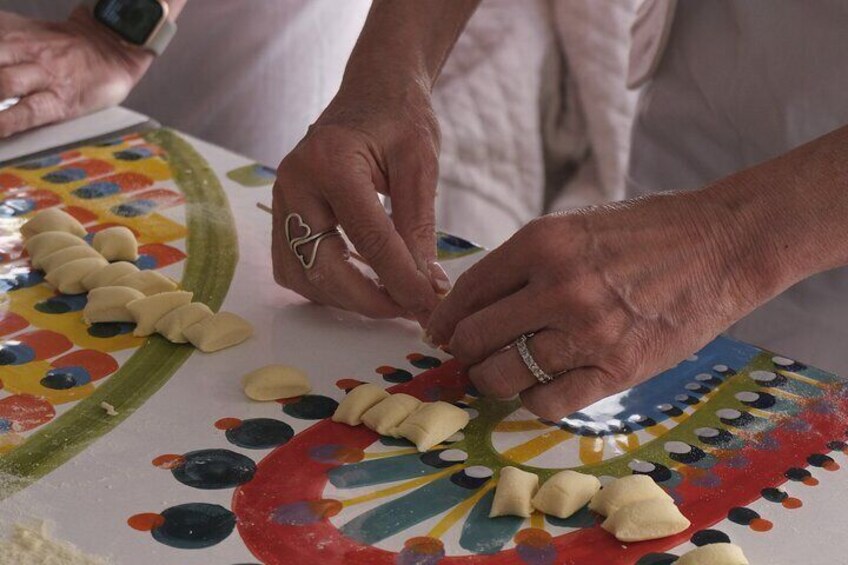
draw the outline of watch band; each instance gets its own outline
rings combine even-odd
[[[158,56],[163,54],[169,44],[177,32],[177,24],[166,16],[154,33],[141,48],[151,51]],[[84,6],[92,12],[97,5],[102,0],[84,0],[82,4]]]

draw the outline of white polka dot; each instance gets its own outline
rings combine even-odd
[[[464,451],[459,449],[449,449],[444,451],[439,454],[439,458],[444,461],[449,462],[460,462],[464,461],[468,458],[468,454]]]
[[[689,356],[686,360],[690,362],[694,362],[698,360],[698,355],[692,354],[694,355]]]
[[[677,441],[670,441],[665,443],[664,448],[667,452],[682,455],[688,454],[691,450],[691,446],[683,442]]]
[[[684,388],[691,391],[699,391],[702,387],[700,384],[696,383],[687,383]]]
[[[688,395],[684,394],[679,394],[674,397],[675,401],[680,402],[686,402],[688,401],[690,397]]]
[[[791,359],[779,356],[774,356],[776,357],[772,357],[772,362],[777,365],[782,366],[789,366],[794,365],[795,361]]]
[[[712,375],[704,373],[695,376],[695,380],[701,382],[708,381],[712,379],[713,377]]]
[[[728,371],[729,369],[727,365],[722,364],[718,364],[713,367],[713,371],[714,370],[717,372],[723,373]]]
[[[464,409],[469,415],[470,419],[472,419],[476,418],[479,414],[479,413],[476,409],[470,408],[464,408]]]
[[[642,422],[646,420],[646,416],[639,414],[633,414],[635,415],[631,415],[628,419],[629,421],[634,423],[638,423]]]
[[[695,429],[695,433],[698,437],[707,438],[712,438],[717,437],[720,433],[719,429],[705,427],[703,428],[699,428]]]
[[[735,395],[735,398],[742,402],[754,402],[759,399],[760,395],[754,392],[748,391],[741,391]]]
[[[655,465],[649,462],[637,460],[632,460],[628,465],[629,468],[634,471],[640,473],[649,473],[655,470]]]
[[[716,414],[719,418],[733,420],[741,417],[742,413],[737,410],[733,409],[726,408],[716,411]]]
[[[660,411],[666,412],[674,409],[674,406],[670,404],[662,404],[657,407]]]
[[[470,477],[473,478],[483,479],[491,477],[493,474],[493,470],[485,466],[476,465],[478,466],[470,466],[465,469],[465,474]]]
[[[465,436],[463,432],[456,432],[456,433],[448,437],[443,443],[455,443],[464,439],[466,437]]]
[[[778,377],[775,373],[768,371],[757,370],[759,371],[752,371],[749,375],[752,379],[758,382],[769,382],[773,381]]]

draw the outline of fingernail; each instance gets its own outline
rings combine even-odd
[[[451,281],[446,272],[439,263],[433,262],[428,265],[429,275],[435,291],[438,295],[443,296],[448,294],[452,287]]]

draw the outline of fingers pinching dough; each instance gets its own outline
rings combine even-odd
[[[40,269],[42,260],[53,252],[69,247],[76,246],[89,246],[84,240],[70,233],[59,231],[47,232],[39,233],[26,241],[25,247],[30,257],[30,260],[33,268]]]
[[[607,485],[594,496],[589,505],[589,509],[605,516],[610,516],[619,508],[635,502],[657,498],[672,502],[673,500],[662,488],[658,486],[650,476],[644,475],[630,475],[618,479]]]
[[[244,392],[249,398],[259,401],[268,401],[301,396],[310,392],[311,386],[307,377],[302,371],[292,367],[281,365],[268,365],[246,374],[243,378],[243,386]]]
[[[388,396],[362,414],[361,421],[370,429],[384,436],[394,436],[396,427],[421,405],[421,401],[407,394],[399,393]]]
[[[750,565],[741,548],[733,544],[727,543],[712,543],[692,550],[681,556],[675,563],[675,565]]]
[[[685,531],[690,525],[690,521],[682,515],[676,505],[671,501],[661,498],[656,498],[648,500],[637,501],[619,508],[608,517],[602,524],[603,529],[613,534],[621,542],[632,542],[656,539],[670,536]]]
[[[389,393],[383,389],[371,383],[367,383],[357,386],[349,391],[337,408],[332,417],[333,421],[347,424],[353,426],[359,425],[362,421],[361,418],[364,413],[379,402],[389,397]]]
[[[136,322],[136,327],[133,334],[141,337],[148,336],[154,333],[156,323],[166,314],[179,307],[190,303],[194,293],[183,291],[171,291],[144,297],[129,303],[127,307]]]
[[[176,290],[178,286],[173,280],[156,271],[145,270],[132,273],[113,281],[113,285],[118,286],[128,286],[141,291],[147,296],[151,296],[157,294]]]
[[[134,322],[134,317],[127,307],[127,303],[140,299],[144,299],[144,294],[137,290],[127,287],[101,287],[91,291],[88,295],[87,303],[83,312],[83,321],[88,324],[103,322]]]
[[[89,291],[98,288],[106,286],[113,286],[116,281],[121,278],[128,275],[139,272],[138,267],[132,263],[126,262],[116,262],[107,265],[85,277],[82,281],[83,286]]]
[[[87,245],[78,245],[67,247],[53,252],[41,259],[41,267],[47,274],[64,264],[74,260],[86,258],[97,258],[102,256],[94,249]]]
[[[529,518],[533,511],[531,500],[538,487],[538,476],[512,466],[508,466],[501,469],[489,516],[491,518],[510,515]]]
[[[56,207],[52,207],[38,212],[20,228],[23,238],[29,238],[40,233],[49,232],[65,232],[82,239],[86,234],[86,230],[78,220],[69,214]]]
[[[102,258],[84,258],[74,260],[64,264],[50,272],[45,276],[45,280],[55,288],[62,294],[81,294],[87,292],[81,282],[86,276],[108,264],[106,260]]]
[[[235,314],[228,312],[219,312],[205,319],[184,329],[183,334],[193,345],[202,351],[208,353],[220,350],[241,343],[253,335],[253,328],[247,321]]]
[[[173,343],[185,343],[189,341],[185,336],[183,330],[188,327],[214,315],[210,308],[202,303],[194,302],[179,307],[169,312],[157,321],[155,325],[155,331]]]
[[[115,226],[100,231],[95,234],[91,245],[109,261],[134,261],[138,259],[138,243],[132,231],[128,228],[124,226]]]
[[[430,403],[423,403],[407,418],[396,428],[397,437],[402,437],[415,443],[419,452],[424,452],[445,440],[467,425],[470,418],[466,411],[452,404],[442,401],[437,401]]]
[[[564,470],[549,478],[541,487],[533,498],[532,503],[535,508],[543,513],[564,519],[569,517],[586,505],[599,490],[601,486],[600,482],[595,476],[568,470]]]

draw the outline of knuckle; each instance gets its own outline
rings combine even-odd
[[[382,230],[372,225],[367,225],[355,230],[358,235],[355,246],[358,252],[368,259],[373,260],[378,260],[384,257],[388,251],[390,239],[389,234],[384,230]]]
[[[0,71],[0,94],[7,96],[12,96],[22,94],[23,86],[18,75],[15,74],[8,71]]]
[[[311,268],[303,271],[305,279],[310,283],[318,288],[327,287],[331,280],[329,269],[323,264],[317,261]]]
[[[470,319],[466,319],[457,324],[450,342],[450,347],[455,357],[463,364],[470,365],[479,358],[483,349],[482,335],[474,321]]]
[[[469,374],[478,390],[487,396],[499,399],[506,399],[512,397],[517,391],[514,377],[506,372],[505,368],[499,363],[484,363],[475,370],[470,371]]]

